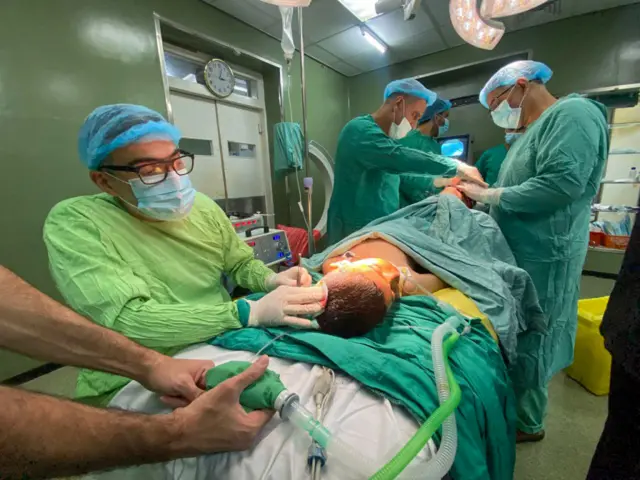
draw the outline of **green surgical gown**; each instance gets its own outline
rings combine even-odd
[[[330,244],[335,243],[372,221],[396,211],[399,207],[399,199],[400,173],[423,173],[440,176],[451,177],[456,174],[457,164],[449,158],[404,147],[387,135],[376,123],[370,114],[352,119],[344,128],[339,136],[335,164],[335,179],[333,192],[330,202],[328,218],[328,239]]]
[[[491,208],[491,212],[506,238],[519,266],[529,273],[537,290],[541,305],[548,319],[547,333],[535,333],[518,339],[518,349],[536,347],[539,356],[543,361],[539,368],[533,368],[537,363],[537,358],[518,357],[517,373],[528,367],[535,372],[530,378],[513,378],[518,383],[544,385],[554,374],[572,363],[577,322],[577,308],[581,274],[588,246],[590,205],[598,190],[609,148],[606,108],[601,104],[573,94],[558,101],[544,112],[510,149],[500,172],[496,186],[504,189],[498,205]]]
[[[428,175],[414,174],[400,174],[400,208],[416,203],[433,194],[435,194],[442,190],[434,187],[433,182],[436,177]],[[424,134],[418,130],[413,130],[404,138],[397,141],[406,147],[437,155],[441,154],[441,145],[432,137]]]
[[[496,183],[502,165],[507,155],[507,150],[506,145],[502,144],[486,150],[475,164],[475,166],[483,177],[486,183],[491,187]]]
[[[168,355],[173,355],[189,345],[205,341],[225,331],[242,327],[237,306],[230,298],[222,283],[222,274],[226,273],[238,284],[254,291],[264,291],[266,278],[274,273],[261,262],[254,260],[253,250],[238,237],[226,215],[215,202],[204,195],[198,193],[191,214],[183,220],[172,222],[144,222],[127,213],[112,196],[104,194],[74,198],[61,202],[52,209],[45,223],[44,238],[47,247],[51,272],[57,287],[70,307],[77,312],[98,324],[118,332],[140,344]],[[75,396],[86,403],[103,404],[130,380],[123,377],[84,369],[80,372]]]

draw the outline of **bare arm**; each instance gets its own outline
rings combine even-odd
[[[42,360],[105,371],[138,380],[146,378],[151,368],[166,357],[158,353],[140,346],[117,333],[94,324],[35,289],[5,268],[0,266],[0,347]]]
[[[256,435],[271,417],[272,412],[258,411],[246,414],[238,402],[240,393],[263,374],[269,361],[264,357],[243,373],[224,382],[214,389],[202,395],[189,406],[166,415],[145,415],[97,409],[68,401],[8,388],[0,388],[0,477],[4,480],[49,478],[74,475],[120,467],[166,461],[176,458],[225,451],[243,450],[250,447]]]
[[[136,380],[152,390],[165,395],[165,401],[175,406],[190,402],[202,393],[198,385],[208,369],[213,366],[213,362],[200,360],[176,360],[140,346],[122,335],[94,324],[53,300],[29,285],[5,268],[0,266],[0,347],[42,360],[111,372]]]

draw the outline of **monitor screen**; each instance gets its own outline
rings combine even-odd
[[[437,140],[441,147],[441,154],[448,157],[463,161],[466,163],[470,163],[470,156],[469,152],[470,142],[470,134],[462,135],[438,138]]]

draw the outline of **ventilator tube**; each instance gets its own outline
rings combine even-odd
[[[280,393],[274,405],[283,420],[288,420],[297,428],[305,432],[322,447],[327,451],[328,459],[331,464],[339,463],[345,471],[341,478],[371,478],[371,480],[410,479],[441,479],[450,469],[454,461],[457,448],[457,433],[454,411],[461,399],[461,392],[449,365],[447,357],[450,349],[460,337],[456,330],[463,320],[457,316],[452,316],[434,331],[432,338],[432,358],[440,405],[401,450],[392,458],[393,450],[381,458],[373,459],[330,433],[328,429],[314,418],[313,414],[299,404],[299,396],[286,390]],[[427,444],[441,424],[443,428],[443,435],[436,455],[427,462],[412,466],[408,466],[411,462]],[[445,342],[444,337],[449,336]]]

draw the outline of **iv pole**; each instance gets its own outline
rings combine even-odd
[[[302,107],[304,146],[304,156],[305,172],[304,187],[308,197],[307,205],[308,209],[307,216],[307,227],[309,250],[310,255],[315,254],[315,248],[312,225],[312,187],[313,181],[309,174],[309,146],[307,132],[307,114],[306,110],[307,106],[305,64],[304,42],[303,31],[303,7],[297,7],[300,35],[300,55],[301,77]]]

